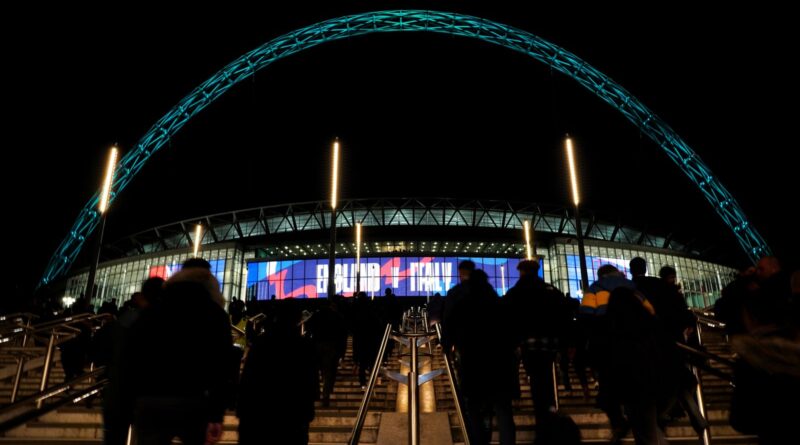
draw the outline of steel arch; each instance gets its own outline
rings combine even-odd
[[[151,156],[173,137],[185,123],[235,85],[272,63],[290,55],[326,42],[378,32],[432,32],[474,38],[523,53],[570,77],[615,108],[660,146],[670,158],[696,185],[722,219],[731,229],[750,259],[754,261],[770,252],[768,245],[746,218],[738,203],[691,148],[659,117],[617,83],[573,54],[531,33],[486,19],[454,13],[418,10],[390,10],[357,14],[328,20],[299,29],[272,40],[233,61],[194,90],[158,121],[121,160],[113,181],[111,201],[125,188]],[[98,199],[97,192],[84,206],[70,231],[53,254],[41,279],[40,285],[49,283],[68,270],[88,237],[99,222],[99,216],[95,209]]]

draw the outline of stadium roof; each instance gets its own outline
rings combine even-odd
[[[564,207],[491,200],[463,200],[443,198],[381,198],[377,199],[355,199],[342,201],[338,211],[337,228],[351,228],[359,221],[367,231],[369,227],[441,227],[467,229],[522,230],[524,220],[533,220],[536,233],[567,237],[576,235],[576,229],[569,209]],[[326,201],[311,201],[254,208],[191,218],[152,228],[118,240],[109,246],[120,256],[127,257],[191,247],[194,226],[199,223],[205,226],[202,243],[245,242],[283,234],[300,234],[314,231],[328,233],[331,217],[330,204]],[[659,236],[617,223],[599,222],[593,213],[584,211],[582,217],[585,238],[589,239],[664,249],[694,255],[700,255],[693,247],[675,241],[670,234]]]

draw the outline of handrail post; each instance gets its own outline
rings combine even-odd
[[[56,331],[54,328],[51,332],[44,364],[44,368],[42,377],[40,385],[40,392],[44,392],[47,386],[51,365],[53,352],[55,344],[56,335]],[[37,400],[37,408],[41,408],[43,403],[43,399]]]
[[[419,445],[420,438],[419,405],[418,364],[418,354],[417,337],[409,337],[410,353],[410,369],[408,375],[409,421],[409,445]],[[415,324],[415,332],[416,330],[416,322]]]
[[[17,397],[21,379],[24,368],[25,360],[24,350],[19,358],[10,400],[11,404],[15,402]],[[28,338],[28,334],[31,324],[31,318],[28,318],[26,325],[25,333],[21,344],[22,348],[26,347]]]
[[[697,366],[691,365],[692,371],[697,381],[696,392],[697,405],[702,418],[707,420],[707,415],[704,402],[702,390],[702,381],[700,371]],[[710,445],[711,441],[710,432],[710,426],[707,426],[703,431],[700,438],[701,438],[703,445]],[[702,339],[700,322],[696,319],[695,324],[695,329],[698,345],[701,348],[703,344]]]
[[[460,395],[454,379],[454,374],[450,360],[446,351],[443,348],[442,353],[450,388],[453,399],[458,420],[461,427],[464,441],[464,445],[470,445],[469,433],[466,424],[460,402]],[[441,327],[441,323],[436,323],[435,327],[438,338],[441,343],[442,336]]]
[[[351,445],[357,445],[359,441],[369,404],[377,378],[380,372],[380,367],[386,350],[387,344],[390,339],[391,329],[390,322],[386,327],[379,351],[372,369],[369,381],[360,407],[357,416],[349,443]]]
[[[559,395],[557,383],[557,372],[556,370],[555,357],[552,363],[552,382],[554,398],[554,407],[557,413],[559,409]]]

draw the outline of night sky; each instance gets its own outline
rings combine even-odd
[[[69,230],[80,208],[99,185],[106,149],[116,141],[123,151],[131,148],[151,125],[191,90],[240,55],[286,32],[329,18],[365,11],[407,8],[436,9],[480,16],[530,31],[578,55],[628,89],[677,131],[729,189],[776,253],[797,265],[797,218],[788,212],[798,210],[796,140],[798,89],[794,64],[796,29],[787,10],[759,10],[729,5],[713,13],[667,3],[644,10],[574,8],[554,11],[501,3],[373,1],[324,7],[298,1],[294,10],[265,10],[266,5],[169,11],[145,6],[103,10],[75,8],[17,11],[4,17],[16,25],[4,28],[4,133],[6,214],[7,255],[17,295],[25,295],[40,276],[50,255]],[[342,197],[351,198],[424,196],[520,200],[556,204],[568,199],[561,138],[568,132],[575,137],[584,176],[585,207],[605,220],[618,221],[659,234],[676,232],[676,239],[714,247],[709,253],[736,267],[747,263],[735,240],[699,192],[659,148],[618,113],[570,79],[519,53],[475,40],[429,34],[369,35],[319,46],[275,63],[226,95],[183,128],[171,145],[160,150],[117,200],[109,214],[106,241],[183,218],[258,206],[326,198],[330,142],[337,135],[343,144]]]

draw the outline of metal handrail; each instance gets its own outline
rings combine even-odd
[[[371,372],[370,379],[360,406],[352,432],[349,444],[354,445],[358,444],[368,408],[380,370],[380,366],[382,362],[391,333],[391,323],[388,323],[385,329],[384,335],[374,364]]]
[[[72,380],[34,394],[0,409],[0,432],[14,428],[54,410],[70,402],[76,403],[92,395],[96,394],[107,384],[108,380],[104,379],[95,382],[86,388],[70,393],[70,389],[75,389],[75,385],[85,380],[91,380],[105,373],[105,367],[99,367],[94,370],[84,374]],[[49,403],[43,404],[49,399]],[[58,396],[58,399],[53,399]]]
[[[33,335],[56,328],[69,327],[73,324],[81,322],[92,321],[107,318],[113,318],[113,315],[106,313],[96,314],[88,313],[79,314],[28,326],[20,325],[15,328],[11,335],[0,337],[0,344],[6,343],[16,337],[28,335]]]
[[[99,314],[86,313],[47,322],[32,326],[21,326],[20,331],[14,334],[23,336],[21,352],[24,351],[31,338],[36,338],[36,334],[49,331],[45,350],[44,368],[40,384],[40,391],[44,391],[48,382],[52,364],[55,346],[82,333],[74,324],[90,322],[100,320],[104,323],[113,319],[112,315],[107,313]],[[20,352],[11,395],[11,404],[15,403],[17,398],[26,360],[30,359]]]
[[[4,315],[0,315],[0,332],[4,335],[8,332],[15,333],[19,332],[19,329],[27,326],[30,327],[33,320],[40,317],[36,314],[24,312],[16,313]],[[10,338],[5,340],[0,341],[0,343],[4,343],[10,340]]]
[[[688,352],[701,358],[709,360],[731,367],[736,366],[733,361],[706,351],[699,350],[680,342],[675,342],[678,348],[686,352]],[[722,371],[717,371],[721,374],[719,376],[729,381],[733,380],[731,375]]]
[[[446,350],[442,350],[445,368],[454,402],[457,417],[463,433],[464,439],[464,445],[470,445],[470,443],[468,431],[461,406],[460,392],[455,382],[454,377],[455,372]],[[436,332],[441,345],[442,333],[441,324],[437,322],[435,325]]]
[[[13,319],[28,318],[39,318],[39,316],[35,314],[28,312],[19,312],[17,313],[8,314],[4,315],[0,315],[0,323]]]

